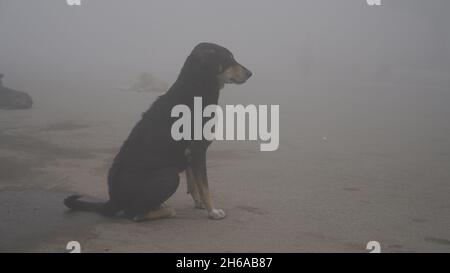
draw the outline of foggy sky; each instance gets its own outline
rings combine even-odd
[[[142,71],[148,71],[172,83],[187,55],[196,44],[203,41],[216,42],[229,48],[240,62],[251,68],[255,74],[255,84],[263,85],[262,79],[296,79],[300,77],[337,78],[350,81],[359,77],[366,79],[377,73],[401,71],[414,74],[443,76],[450,74],[450,19],[447,15],[450,10],[450,3],[445,0],[420,1],[416,0],[383,0],[383,7],[368,7],[364,0],[278,1],[261,0],[243,1],[227,1],[195,0],[191,1],[101,0],[82,0],[82,7],[70,7],[62,0],[27,1],[23,0],[0,0],[0,72],[7,74],[5,81],[18,88],[29,89],[33,86],[44,86],[51,88],[81,84],[108,87],[117,86]]]

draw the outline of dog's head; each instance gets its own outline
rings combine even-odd
[[[236,84],[243,84],[252,76],[252,72],[236,61],[232,53],[227,49],[216,44],[208,43],[201,43],[192,50],[191,56],[208,74],[212,74],[217,77],[217,78],[221,84],[233,83]]]

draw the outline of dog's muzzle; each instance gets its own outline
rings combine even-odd
[[[224,83],[242,84],[246,82],[253,74],[252,72],[243,66],[239,64],[235,64],[237,65],[232,66],[224,71],[221,75],[221,77]]]

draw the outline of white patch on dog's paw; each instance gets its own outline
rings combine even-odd
[[[225,218],[226,214],[225,213],[222,209],[214,209],[209,212],[209,218],[216,220],[219,220]]]

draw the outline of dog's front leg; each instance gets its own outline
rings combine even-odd
[[[191,166],[188,166],[185,172],[186,174],[187,187],[188,193],[192,196],[195,206],[195,208],[200,209],[205,209],[205,206],[204,206],[198,190],[193,171]]]
[[[191,164],[195,182],[201,199],[208,213],[208,216],[212,219],[223,219],[226,214],[222,209],[216,209],[213,204],[210,194],[209,189],[207,176],[206,161],[206,147],[198,147],[192,150],[192,162]]]

